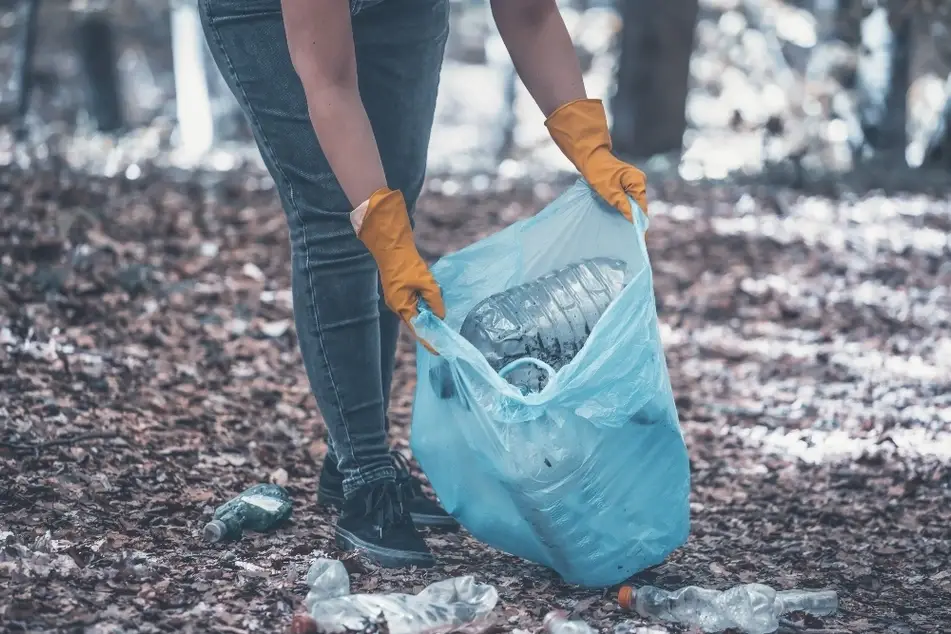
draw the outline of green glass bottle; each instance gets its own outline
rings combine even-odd
[[[287,519],[291,511],[292,503],[287,491],[277,484],[258,484],[249,488],[233,499],[217,508],[213,519],[203,528],[203,537],[206,541],[213,542],[235,539],[241,536],[242,532],[246,529],[258,532],[265,532]]]

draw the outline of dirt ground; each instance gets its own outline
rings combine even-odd
[[[285,631],[306,593],[305,570],[315,554],[334,556],[331,515],[316,508],[314,495],[324,447],[320,420],[299,359],[291,317],[286,227],[272,189],[258,177],[232,176],[211,187],[194,177],[179,183],[147,168],[136,180],[80,177],[65,171],[0,169],[0,629],[12,632],[220,632]],[[693,186],[654,183],[649,245],[668,361],[692,464],[692,534],[687,544],[639,580],[673,588],[691,583],[715,587],[755,581],[781,587],[831,587],[841,594],[842,612],[824,620],[794,618],[783,628],[800,632],[946,632],[951,625],[951,440],[951,271],[948,191],[919,194],[848,194],[839,182],[832,198],[774,186]],[[434,570],[384,571],[350,562],[354,591],[417,591],[432,580],[470,573],[497,586],[497,631],[539,630],[545,612],[562,607],[607,632],[620,622],[648,625],[615,607],[615,588],[598,593],[565,586],[551,572],[481,545],[464,534],[428,536],[440,562]],[[538,210],[565,185],[455,197],[427,193],[419,211],[419,243],[425,256],[433,259]],[[290,525],[270,535],[249,535],[235,544],[205,545],[198,533],[214,507],[250,484],[270,480],[285,483],[296,504]],[[406,447],[415,379],[412,347],[407,336],[401,343],[392,404],[395,444]],[[652,623],[650,632],[683,632],[675,626]]]

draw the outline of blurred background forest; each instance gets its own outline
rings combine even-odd
[[[655,158],[650,166],[692,180],[756,173],[783,162],[811,171],[845,171],[864,161],[883,160],[893,166],[948,166],[949,79],[951,70],[951,4],[923,0],[880,2],[865,0],[673,0],[667,2],[576,0],[560,3],[584,66],[589,92],[609,104],[616,150],[635,159]],[[202,40],[194,6],[186,1],[119,0],[112,2],[7,0],[0,21],[0,76],[6,79],[0,102],[3,122],[24,125],[33,144],[61,143],[64,134],[73,137],[67,156],[71,163],[130,161],[174,148],[178,161],[206,157],[209,148],[247,149],[251,137]],[[444,71],[430,166],[433,174],[486,174],[519,177],[528,170],[569,168],[547,137],[540,114],[514,74],[485,2],[453,0],[451,36]],[[9,163],[13,128],[7,126],[0,147]],[[128,133],[118,145],[111,134],[120,131]]]
[[[951,3],[941,0],[624,0],[559,2],[582,61],[589,93],[607,103],[617,151],[647,171],[651,226],[647,236],[663,343],[691,465],[691,538],[666,561],[638,578],[669,589],[694,584],[719,588],[754,581],[780,588],[833,588],[842,606],[834,618],[784,621],[783,633],[936,633],[951,623],[951,120]],[[312,504],[324,446],[323,429],[297,350],[291,303],[289,237],[277,197],[245,125],[204,48],[193,2],[174,0],[0,0],[0,630],[34,632],[243,632],[283,630],[305,595],[304,573],[314,556],[333,555],[332,518]],[[416,239],[423,257],[432,261],[538,211],[577,177],[547,135],[542,116],[515,77],[485,2],[452,0],[450,43],[442,77],[427,189],[416,211]],[[353,592],[410,591],[450,575],[473,574],[499,589],[498,621],[471,634],[538,631],[546,611],[563,607],[604,633],[623,621],[639,634],[686,631],[619,613],[612,595],[564,585],[552,572],[488,548],[464,534],[426,536],[440,563],[432,570],[389,571],[351,566]],[[296,502],[290,527],[220,547],[202,544],[198,531],[218,504],[261,480],[284,484]],[[415,383],[415,346],[405,332],[398,353],[390,411],[392,441],[406,453]]]

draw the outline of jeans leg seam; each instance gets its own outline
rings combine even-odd
[[[296,201],[297,196],[294,187],[278,161],[274,160],[275,153],[266,135],[261,133],[261,140],[270,155],[281,178],[287,184],[291,205],[300,224],[305,246],[305,265],[307,269],[307,281],[313,309],[313,315],[317,323],[317,333],[321,346],[321,351],[343,424],[342,426],[347,437],[347,448],[350,458],[359,470],[360,466],[355,453],[347,424],[346,417],[342,401],[326,351],[319,312],[310,264],[310,241],[308,232],[299,207]],[[209,19],[208,25],[215,38],[216,43],[242,97],[247,105],[248,114],[254,126],[260,131],[262,128],[245,90],[223,43],[219,31]],[[334,447],[334,451],[339,459],[339,448]]]

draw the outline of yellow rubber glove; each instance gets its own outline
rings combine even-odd
[[[621,212],[627,220],[634,222],[628,194],[634,198],[645,214],[647,213],[646,180],[644,173],[635,167],[616,158],[611,151],[612,145],[603,104],[599,99],[583,99],[566,103],[554,111],[544,122],[556,144],[596,192],[610,204]]]
[[[352,213],[351,218],[358,237],[367,246],[379,268],[380,279],[386,305],[392,310],[412,329],[410,320],[418,314],[417,303],[420,297],[425,301],[431,311],[442,320],[445,316],[445,307],[440,288],[416,248],[404,198],[401,192],[384,187],[374,192],[366,203]],[[421,343],[432,353],[436,354],[428,343],[420,339]]]

